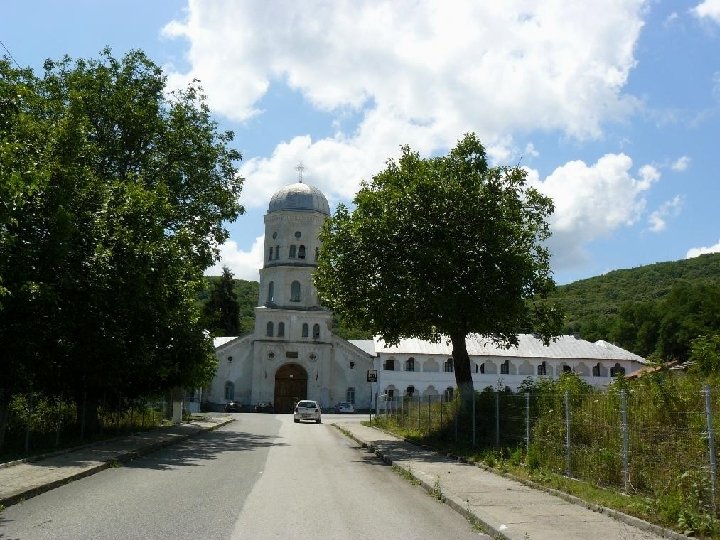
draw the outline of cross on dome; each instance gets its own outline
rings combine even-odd
[[[299,174],[299,182],[302,183],[303,181],[303,171],[305,170],[305,166],[303,164],[301,160],[295,168],[295,170],[297,170]]]

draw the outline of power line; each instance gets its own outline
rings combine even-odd
[[[18,63],[10,51],[4,43],[0,40],[0,44],[6,52],[11,60],[13,61],[18,68],[20,68],[19,64]]]

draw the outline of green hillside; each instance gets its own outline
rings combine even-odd
[[[672,358],[686,359],[690,340],[700,334],[720,333],[720,254],[709,254],[695,258],[649,265],[632,269],[612,271],[606,274],[558,287],[554,299],[565,311],[565,332],[576,333],[589,340],[605,339],[644,356],[655,355],[664,360]]]

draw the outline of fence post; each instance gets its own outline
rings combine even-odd
[[[475,401],[476,401],[474,392],[473,391],[472,400],[472,446],[475,447],[476,443],[476,408]]]
[[[565,413],[566,435],[566,439],[565,443],[566,449],[566,469],[565,473],[567,476],[571,476],[571,433],[570,429],[571,425],[570,412],[570,399],[569,392],[565,391],[564,397],[565,405]]]
[[[418,402],[417,407],[418,411],[417,418],[417,429],[419,433],[421,430],[421,410],[422,406],[421,399],[421,394],[418,394]]]
[[[530,437],[530,393],[526,391],[525,396],[525,412],[526,434],[526,453],[529,453]]]
[[[713,516],[716,512],[716,485],[717,481],[716,477],[717,471],[716,454],[714,428],[713,419],[711,397],[711,391],[709,385],[705,384],[703,390],[705,401],[705,406],[707,429],[709,450],[711,487],[711,499],[713,510]]]
[[[431,399],[432,395],[428,394],[428,427],[427,431],[428,435],[430,434],[431,430]]]
[[[30,448],[31,428],[32,424],[33,408],[34,405],[33,400],[33,394],[31,391],[28,398],[28,414],[26,427],[25,438],[25,454],[29,453]]]
[[[441,394],[440,399],[440,431],[442,434],[443,430],[443,412],[444,394]]]
[[[500,390],[496,388],[495,397],[495,445],[498,449],[500,446],[500,401],[499,403],[500,397]]]
[[[623,484],[625,493],[629,491],[629,430],[628,421],[627,398],[627,391],[623,388],[620,392],[621,422],[622,450]]]

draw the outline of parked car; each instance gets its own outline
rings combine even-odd
[[[319,424],[321,423],[321,410],[319,405],[316,401],[306,400],[301,400],[296,405],[294,411],[294,422],[298,423],[302,420],[312,420]]]
[[[254,407],[255,412],[266,413],[273,413],[274,411],[274,407],[272,403],[268,402],[261,402],[257,404],[256,403],[255,408]]]
[[[241,404],[238,402],[234,401],[230,401],[226,403],[224,408],[226,413],[227,412],[240,412],[241,408]]]
[[[349,402],[340,402],[335,405],[334,409],[336,413],[354,413],[355,411],[353,404]]]

